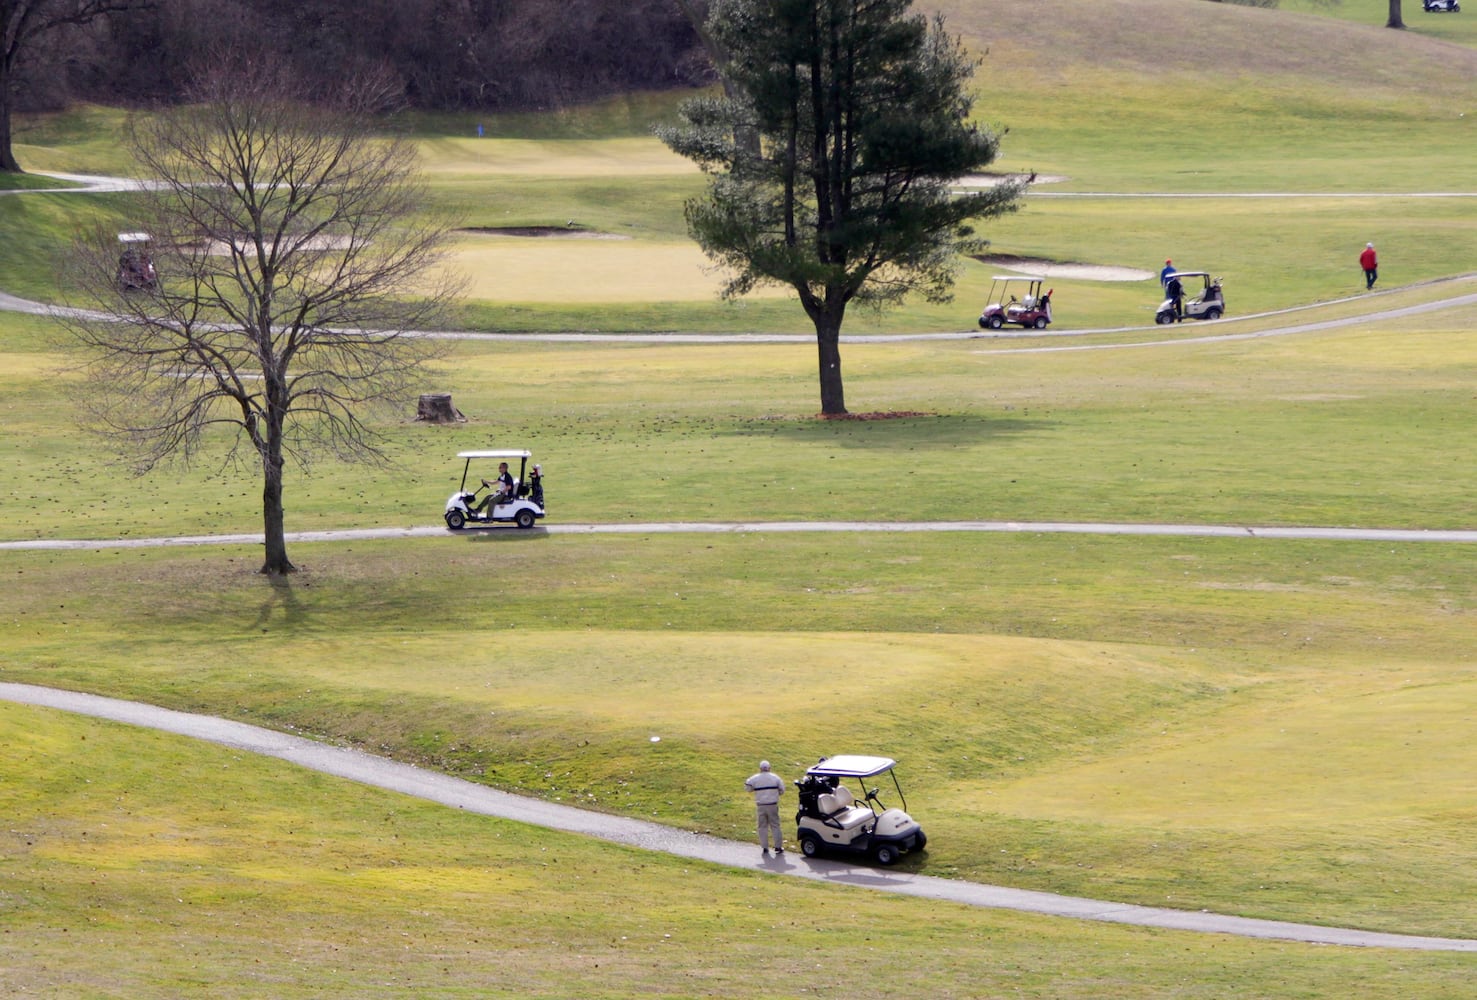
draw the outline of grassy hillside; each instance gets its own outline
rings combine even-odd
[[[1188,998],[1210,1000],[1228,995],[1331,997],[1357,992],[1438,998],[1463,996],[1470,976],[1470,957],[1309,947],[1072,922],[891,897],[714,868],[472,816],[296,772],[279,763],[103,723],[0,705],[0,773],[34,775],[23,800],[9,781],[3,874],[6,947],[0,961],[0,987],[13,996],[414,997],[569,998],[795,997],[808,995],[840,965],[874,997]]]
[[[1422,198],[1427,192],[1477,193],[1470,152],[1477,134],[1477,49],[1418,31],[1394,32],[1350,18],[1356,4],[1309,14],[1182,0],[1103,0],[1099,2],[973,0],[940,8],[983,61],[978,76],[978,118],[1008,131],[999,168],[1061,179],[1036,185],[1024,211],[989,225],[994,251],[1020,257],[1127,267],[1152,275],[1166,257],[1225,276],[1233,316],[1337,298],[1361,288],[1354,258],[1367,240],[1380,244],[1390,285],[1477,271],[1477,198]],[[715,298],[720,281],[686,237],[681,204],[702,191],[702,177],[649,136],[652,123],[672,118],[678,94],[640,96],[548,116],[434,116],[403,123],[419,135],[439,201],[466,231],[457,266],[472,278],[472,296],[459,324],[490,330],[690,330],[807,332],[810,324],[782,289],[726,305]],[[73,123],[53,117],[22,125],[22,159],[56,169],[119,170],[116,147],[104,142],[119,122],[96,110]],[[1129,282],[1056,280],[1058,326],[1084,328],[1141,325],[1158,302],[1158,285],[1149,277]],[[918,304],[880,315],[853,311],[850,332],[972,329],[996,267],[969,261],[961,269],[954,304]],[[47,241],[58,244],[73,225],[59,205],[51,216],[5,224],[37,235],[36,244],[8,250],[9,287],[46,299],[57,296]],[[531,225],[602,238],[536,240],[491,234],[489,229]],[[1160,195],[1154,199],[1080,197],[1089,192]],[[128,225],[127,202],[115,202],[118,226]],[[1260,195],[1327,194],[1304,202]],[[1175,193],[1233,198],[1163,198]]]
[[[5,552],[0,679],[98,691],[290,729],[528,793],[745,839],[752,813],[739,785],[761,755],[790,777],[823,752],[895,754],[931,843],[901,869],[1123,901],[1381,929],[1473,936],[1474,587],[1468,546],[1039,534],[769,533],[587,535],[513,532],[290,546],[303,572],[286,582],[261,579],[257,546]],[[1262,11],[1190,0],[973,0],[944,8],[982,53],[980,116],[1009,126],[1005,166],[1064,176],[990,234],[1005,252],[1151,269],[1168,254],[1224,270],[1233,319],[1192,330],[1127,329],[1068,339],[849,344],[843,351],[853,409],[919,411],[907,420],[816,422],[812,346],[460,342],[430,390],[451,391],[468,424],[426,428],[402,413],[376,415],[396,465],[378,470],[323,464],[288,474],[288,530],[436,524],[464,448],[527,444],[546,466],[551,523],[813,519],[1199,522],[1473,528],[1477,523],[1465,451],[1477,357],[1474,307],[1285,336],[1194,343],[1191,334],[1242,333],[1471,292],[1472,282],[1434,279],[1476,269],[1473,199],[1414,198],[1424,190],[1477,191],[1470,161],[1470,50],[1360,23],[1353,0],[1336,12]],[[807,995],[840,978],[876,997],[1465,997],[1471,973],[1465,958],[1281,945],[976,911],[700,866],[453,813],[182,740],[1,704],[0,988],[17,995],[777,997]],[[412,121],[435,195],[471,228],[568,223],[627,239],[537,244],[467,232],[463,262],[482,291],[464,318],[485,328],[804,329],[798,310],[777,298],[720,307],[682,235],[680,205],[700,179],[644,134],[671,99],[648,96],[542,118],[438,118]],[[255,531],[261,487],[249,470],[206,466],[126,477],[111,442],[79,435],[65,356],[46,319],[0,313],[0,540]],[[93,219],[128,220],[126,196],[0,195],[0,291],[49,297],[56,249]],[[117,172],[116,114],[95,109],[27,122],[27,155],[58,170]],[[1059,281],[1062,326],[1141,327],[1157,284]],[[987,265],[969,265],[954,310],[910,308],[855,328],[957,329],[972,324]],[[1389,291],[1355,298],[1357,247],[1379,241]],[[1222,198],[1064,198],[1095,191]],[[1321,308],[1255,320],[1247,312],[1323,302]]]
[[[1402,5],[1404,21],[1408,30],[1426,36],[1469,46],[1477,45],[1477,24],[1470,18],[1423,12],[1421,0],[1404,0]],[[1386,23],[1388,12],[1388,0],[1341,0],[1332,4],[1318,0],[1282,0],[1280,6],[1282,10],[1336,18],[1370,27],[1382,26]]]
[[[1461,82],[1477,55],[1432,36],[1426,30],[1461,18],[1408,17],[1414,31],[1391,32],[1383,28],[1386,0],[1344,0],[1336,6],[1315,5],[1307,0],[1284,0],[1279,10],[1181,0],[1041,0],[1025,6],[1005,0],[934,0],[928,6],[943,13],[953,31],[978,44],[1015,73],[1039,73],[1042,80],[1054,73],[1109,70],[1162,82],[1178,77],[1207,89],[1232,79],[1260,85],[1295,81],[1310,87],[1319,80],[1324,85],[1309,96],[1352,97],[1340,91],[1345,84],[1361,84],[1365,97],[1407,95],[1419,102],[1438,96],[1422,92],[1431,84]],[[1406,12],[1420,15],[1419,0],[1406,0]]]
[[[1370,239],[1381,243],[1392,278],[1401,282],[1475,270],[1474,200],[1374,197],[1437,191],[1477,191],[1470,155],[1477,125],[1477,49],[1333,18],[1178,0],[941,4],[951,27],[982,55],[977,115],[1008,132],[999,168],[1063,178],[1039,185],[1024,211],[989,225],[995,250],[1024,257],[1135,267],[1149,274],[1168,255],[1226,275],[1234,312],[1251,312],[1337,297],[1358,286],[1351,256]],[[468,247],[479,273],[542,299],[499,317],[491,284],[473,322],[505,328],[807,329],[802,315],[757,298],[743,312],[699,301],[674,310],[631,306],[630,289],[649,296],[652,276],[687,295],[711,296],[715,281],[698,275],[700,262],[682,242],[677,206],[698,191],[698,179],[673,168],[654,202],[647,178],[664,155],[654,147],[633,187],[594,186],[582,174],[582,159],[546,148],[537,180],[500,172],[489,208],[502,208],[509,223],[563,224],[571,218],[632,240],[559,250],[581,262],[575,286],[537,263],[552,251],[520,245]],[[1062,280],[1056,297],[1059,324],[1091,327],[1141,323],[1156,299],[1153,281],[1122,283]],[[970,263],[962,271],[956,305],[852,317],[851,330],[967,328],[985,297],[991,266]],[[1235,199],[1067,199],[1062,194],[1093,192],[1229,193]],[[1313,191],[1344,196],[1300,202],[1246,195]],[[538,185],[543,214],[519,210],[523,185]],[[665,204],[664,223],[643,217],[651,204]],[[469,190],[493,181],[469,178]]]

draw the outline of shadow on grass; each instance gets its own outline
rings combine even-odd
[[[459,534],[471,541],[479,542],[510,541],[530,541],[536,539],[546,539],[550,536],[546,529],[539,526],[527,529],[521,529],[511,524],[500,524],[491,526],[467,526]]]
[[[252,627],[264,630],[274,620],[284,625],[296,625],[302,623],[306,616],[304,609],[292,585],[292,577],[274,574],[263,574],[269,585],[266,597],[260,605]]]
[[[826,420],[815,417],[775,418],[747,422],[721,433],[736,437],[755,438],[766,437],[791,443],[824,443],[862,449],[892,450],[902,448],[978,444],[985,441],[1047,430],[1053,426],[1052,421],[1014,418],[988,418],[975,415],[950,415],[922,414],[883,419]]]

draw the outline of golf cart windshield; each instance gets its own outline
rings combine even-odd
[[[1034,299],[1040,296],[1040,289],[1045,280],[1044,276],[1026,275],[1007,276],[1003,275],[992,275],[991,300],[997,302],[1010,300],[1015,298],[1011,291],[1013,286],[1028,299]],[[997,286],[999,290],[999,297],[995,296]]]
[[[496,449],[492,450],[475,450],[458,452],[456,457],[465,459],[464,470],[460,490],[465,491],[466,483],[472,462],[476,460],[507,460],[516,459],[520,461],[519,475],[516,482],[521,484],[524,480],[527,459],[533,455],[530,451],[522,449]]]

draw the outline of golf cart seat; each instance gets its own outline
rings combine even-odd
[[[874,814],[870,808],[855,805],[854,795],[843,785],[832,792],[821,794],[818,800],[818,809],[825,824],[847,830],[860,826],[873,818]]]

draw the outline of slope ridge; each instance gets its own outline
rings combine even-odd
[[[945,14],[948,28],[977,52],[988,52],[990,74],[1050,75],[1096,69],[1153,77],[1194,73],[1233,84],[1236,80],[1302,80],[1312,87],[1408,93],[1431,86],[1469,95],[1477,92],[1477,50],[1419,34],[1313,15],[1191,0],[930,0],[923,8]]]

